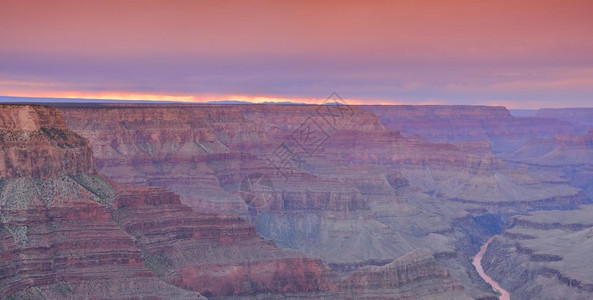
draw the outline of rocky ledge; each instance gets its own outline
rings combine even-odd
[[[158,298],[201,299],[201,294],[169,285],[158,279],[145,265],[145,261],[133,238],[119,227],[106,204],[116,195],[117,191],[107,180],[95,174],[90,151],[87,141],[66,128],[60,112],[53,108],[33,106],[1,105],[0,111],[0,271],[0,299],[67,299],[94,298],[109,299]]]
[[[502,236],[497,237],[489,247],[482,261],[486,272],[497,281],[515,297],[519,299],[535,298],[542,299],[590,299],[593,295],[593,267],[589,259],[593,250],[593,205],[581,205],[578,210],[563,211],[555,210],[534,212],[524,216],[513,217],[510,221],[510,228],[506,230]]]
[[[66,128],[61,112],[54,108],[25,105],[0,105],[0,177],[5,178],[25,177],[46,178],[53,178],[68,174],[94,173],[94,169],[91,150],[86,140]]]

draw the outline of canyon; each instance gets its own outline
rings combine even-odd
[[[464,106],[229,105],[70,104],[61,103],[48,106],[22,105],[0,105],[0,215],[1,297],[38,298],[98,297],[210,298],[455,299],[499,299],[472,264],[472,257],[495,234],[481,260],[485,272],[515,299],[528,299],[531,294],[554,299],[553,288],[577,300],[592,296],[590,266],[578,262],[590,261],[593,221],[590,206],[593,189],[592,111],[542,110],[529,117],[514,117],[504,107]],[[265,194],[243,183],[254,178],[265,178]],[[252,201],[264,194],[263,202]]]

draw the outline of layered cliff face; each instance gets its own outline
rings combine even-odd
[[[23,139],[17,144],[5,143],[2,148],[9,153],[14,147],[23,153],[47,152],[48,159],[59,159],[62,144],[74,145],[85,150],[70,159],[86,169],[75,170],[50,164],[41,166],[46,172],[37,172],[25,161],[3,168],[4,174],[18,174],[18,176],[2,176],[0,197],[1,239],[0,250],[2,273],[0,288],[3,297],[22,298],[135,298],[142,297],[192,299],[201,298],[200,294],[189,290],[202,291],[210,295],[255,295],[260,293],[319,292],[332,288],[327,267],[317,260],[295,251],[282,251],[258,237],[254,227],[238,216],[194,213],[190,208],[181,204],[177,195],[158,188],[114,186],[104,179],[85,170],[93,170],[92,163],[87,156],[90,150],[85,140],[65,128],[58,110],[31,106],[9,106],[1,108],[4,114],[17,117],[3,122],[11,125],[11,133],[25,135],[34,130],[48,131],[61,130],[60,139],[57,143],[49,135],[33,141]],[[59,124],[58,128],[45,127],[53,124]],[[56,118],[52,120],[43,121],[43,117]],[[178,288],[163,281],[185,288]],[[295,270],[302,270],[300,276]]]
[[[248,218],[256,227],[259,234],[274,241],[279,247],[299,250],[320,258],[337,272],[349,272],[366,266],[385,264],[417,248],[426,248],[451,270],[451,275],[462,282],[468,293],[477,298],[492,296],[490,290],[480,282],[469,261],[475,243],[486,236],[467,238],[467,229],[459,226],[457,221],[488,213],[509,214],[524,212],[535,207],[556,207],[580,202],[580,190],[567,185],[565,181],[549,182],[519,169],[511,169],[490,152],[491,136],[475,141],[462,136],[456,144],[428,141],[422,138],[404,136],[398,130],[388,129],[375,114],[362,107],[288,106],[279,105],[111,106],[69,107],[61,106],[69,126],[90,141],[100,170],[120,182],[164,187],[180,194],[182,203],[192,206],[196,211],[213,213],[234,212]],[[241,185],[250,175],[263,174],[270,182],[263,205],[246,206]],[[474,128],[476,119],[489,118],[492,129],[512,118],[505,109],[475,108],[457,119],[469,118],[466,128]],[[451,118],[451,112],[443,114],[433,110],[437,120]]]
[[[582,131],[574,133],[583,133],[593,128],[593,109],[589,108],[559,108],[557,109],[541,109],[536,112],[535,116],[542,118],[550,118],[564,121],[569,122],[574,124],[578,130]]]
[[[465,297],[463,287],[447,273],[429,253],[418,258],[413,254],[397,260],[381,270],[361,270],[359,274],[367,273],[386,282],[393,276],[399,276],[401,283],[384,285],[378,289],[369,282],[353,282],[339,277],[320,260],[297,251],[279,249],[271,242],[261,239],[253,226],[237,215],[197,212],[182,204],[178,195],[160,188],[123,185],[116,184],[94,173],[92,163],[86,159],[86,169],[72,171],[68,168],[56,170],[48,169],[46,173],[17,171],[32,169],[25,160],[22,165],[11,165],[11,170],[5,169],[5,174],[0,181],[0,266],[3,271],[0,277],[0,296],[14,299],[113,298],[197,299],[202,297],[198,292],[214,297],[325,298],[371,297],[377,299],[401,299],[415,295],[445,299],[459,299]],[[298,195],[284,206],[277,206],[271,211],[296,210],[319,210],[339,213],[370,210],[361,197],[394,196],[391,186],[405,186],[405,180],[392,173],[387,182],[351,178],[349,182],[366,192],[346,192],[341,196],[330,196],[328,203],[323,192],[312,192],[300,200]],[[32,143],[4,144],[4,150],[14,147],[31,152],[60,145],[45,137]],[[58,119],[54,124],[61,124],[59,113],[51,108],[12,106],[2,107],[2,111],[34,109],[41,116],[48,114]],[[68,137],[73,137],[79,147],[89,149],[85,141],[64,127],[57,126],[64,132],[59,143],[72,144]],[[13,124],[31,124],[29,119],[9,121]],[[81,151],[80,156],[72,159],[85,161],[87,152]],[[376,186],[383,186],[383,191],[370,192]],[[13,115],[31,116],[20,112],[9,112]],[[310,204],[308,198],[319,199]],[[19,132],[19,126],[10,129]],[[51,131],[54,127],[41,127]],[[222,161],[230,159],[223,156]]]
[[[56,299],[89,298],[120,299],[141,297],[199,299],[199,294],[171,286],[161,281],[146,268],[140,251],[131,237],[118,227],[105,204],[117,192],[108,182],[94,174],[88,145],[81,137],[65,128],[59,110],[46,107],[1,105],[0,112],[3,136],[20,137],[19,139],[3,139],[0,159],[6,163],[0,166],[0,267],[0,297],[15,299]]]
[[[503,160],[549,182],[566,182],[583,190],[585,198],[589,204],[593,198],[593,130],[589,130],[587,133],[556,136],[552,139],[534,139],[527,142],[518,150],[501,156]]]
[[[573,132],[575,128],[571,121],[558,119],[549,114],[539,114],[535,117],[518,118],[511,116],[508,110],[503,107],[469,106],[448,106],[430,105],[428,106],[365,106],[366,109],[378,115],[386,127],[399,130],[406,136],[417,135],[435,141],[447,141],[454,142],[470,140],[485,139],[490,140],[494,152],[508,152],[516,150],[528,140],[534,138],[549,138],[559,134],[567,134]]]
[[[448,271],[437,262],[430,252],[424,249],[417,249],[406,254],[395,260],[383,266],[370,266],[358,269],[347,277],[341,283],[341,288],[344,292],[344,298],[356,299],[361,294],[367,294],[374,298],[403,299],[473,299],[462,293],[463,287],[450,278]]]
[[[6,115],[19,117],[3,121],[14,125],[9,129],[15,134],[25,134],[32,130],[54,131],[61,130],[60,140],[54,143],[50,136],[35,140],[21,140],[19,144],[4,143],[3,147],[8,153],[15,147],[24,153],[47,152],[50,159],[60,158],[59,152],[52,152],[54,148],[61,149],[62,143],[85,149],[78,157],[71,157],[72,161],[85,165],[86,169],[74,170],[53,165],[41,165],[47,173],[39,173],[26,161],[2,169],[3,174],[18,174],[18,176],[3,176],[0,182],[1,191],[0,198],[2,275],[0,282],[2,297],[23,298],[120,298],[136,297],[175,298],[201,298],[200,294],[169,285],[157,277],[186,289],[205,292],[210,295],[253,295],[261,293],[318,292],[332,288],[327,269],[320,261],[294,251],[282,251],[258,237],[254,227],[238,216],[194,213],[190,208],[181,204],[177,195],[158,188],[114,186],[104,179],[85,170],[92,170],[92,163],[86,155],[90,150],[86,141],[64,127],[59,111],[55,109],[25,106],[1,107]],[[45,121],[39,119],[47,116],[57,119],[58,128],[37,126],[52,126],[51,120]],[[28,130],[19,130],[21,125]],[[294,271],[301,269],[302,275]]]
[[[319,259],[315,259],[295,251],[277,249],[274,245],[259,238],[254,227],[239,216],[214,214],[200,214],[193,212],[191,208],[180,203],[179,196],[158,188],[144,187],[127,188],[117,198],[114,205],[117,222],[129,233],[135,236],[150,269],[166,282],[188,289],[198,291],[207,296],[231,296],[254,295],[265,293],[317,293],[336,289],[330,279],[330,271]]]
[[[100,170],[119,182],[148,184],[168,188],[181,195],[183,202],[202,209],[233,211],[243,213],[246,209],[237,192],[241,180],[251,173],[257,172],[270,175],[282,195],[302,194],[304,182],[313,189],[316,182],[323,181],[322,188],[329,184],[347,198],[357,197],[340,174],[362,174],[360,180],[384,180],[395,167],[413,186],[419,186],[425,192],[442,194],[443,198],[477,202],[507,202],[534,201],[565,196],[574,197],[579,191],[566,186],[544,185],[524,173],[506,168],[503,163],[489,152],[486,142],[464,142],[459,145],[429,142],[422,139],[402,137],[397,131],[385,129],[378,118],[361,107],[349,107],[347,111],[328,117],[323,114],[322,106],[245,105],[229,106],[199,106],[182,106],[144,107],[140,106],[72,108],[63,107],[68,125],[91,141]],[[503,124],[511,117],[506,110],[497,108],[491,113],[478,106],[461,117],[478,115]],[[448,118],[451,112],[441,112],[442,108],[426,111],[422,108],[420,114]],[[315,143],[303,145],[305,136]],[[352,204],[361,209],[370,204]],[[284,170],[277,167],[281,158]],[[387,106],[385,110],[395,109]]]
[[[228,143],[240,143],[246,147],[253,147],[266,142],[268,137],[258,134],[257,130],[248,130],[253,124],[245,124],[238,109],[216,109],[205,107],[174,106],[148,107],[134,106],[100,107],[89,108],[72,108],[64,109],[69,127],[91,141],[98,168],[106,175],[120,183],[144,185],[152,185],[164,187],[182,196],[184,202],[195,207],[200,206],[203,210],[240,212],[245,210],[245,205],[238,195],[230,193],[221,187],[220,180],[211,165],[224,166],[238,160],[249,167],[250,157],[229,149]]]
[[[530,213],[529,215],[515,217],[510,221],[511,225],[502,236],[496,238],[484,256],[483,264],[486,271],[510,291],[514,298],[521,299],[590,299],[593,295],[593,267],[590,260],[593,249],[593,205],[583,205],[578,210],[564,211],[554,210]]]
[[[506,154],[503,158],[510,161],[548,166],[585,165],[593,165],[593,130],[581,135],[558,135],[551,139],[534,139],[527,142],[519,149],[512,153]]]
[[[66,128],[60,113],[57,109],[44,109],[34,106],[3,105],[0,111],[0,158],[0,177],[23,177],[50,178],[68,174],[93,173],[93,166],[91,149],[83,138]]]

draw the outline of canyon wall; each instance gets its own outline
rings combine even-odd
[[[494,152],[507,152],[515,150],[528,140],[534,138],[551,138],[559,134],[567,134],[575,131],[575,126],[569,118],[557,118],[555,114],[538,113],[535,117],[525,117],[521,118],[513,117],[506,108],[490,106],[465,106],[433,105],[419,106],[404,105],[400,106],[365,106],[366,109],[374,113],[382,120],[386,127],[399,130],[406,136],[418,135],[434,141],[448,141],[455,142],[468,140],[485,139],[490,141]]]
[[[33,140],[7,141],[2,148],[5,161],[15,148],[22,152],[24,158],[40,152],[55,160],[63,158],[62,153],[76,146],[76,151],[69,152],[74,163],[38,165],[23,158],[1,168],[0,193],[0,250],[2,273],[0,280],[0,296],[15,299],[115,298],[198,299],[204,296],[242,298],[256,297],[332,298],[341,299],[367,297],[390,299],[421,295],[426,298],[467,299],[463,285],[449,275],[427,249],[419,258],[416,252],[401,257],[379,270],[361,268],[357,273],[377,277],[403,276],[401,282],[378,289],[369,283],[354,282],[333,271],[320,259],[295,250],[278,249],[274,244],[259,237],[255,227],[240,216],[219,210],[235,206],[207,206],[204,211],[184,205],[178,195],[161,188],[117,183],[95,172],[88,145],[84,139],[63,126],[60,112],[52,108],[31,106],[2,106],[1,111],[11,120],[3,120],[11,134],[39,137]],[[268,211],[317,210],[338,213],[369,210],[362,197],[395,196],[389,184],[380,181],[352,179],[348,183],[358,185],[364,192],[351,191],[328,196],[323,191],[283,197],[291,200]],[[167,151],[160,148],[153,154],[154,147],[173,147],[170,153],[179,153],[174,142],[167,146],[166,133],[159,138],[153,133],[149,139],[118,148],[116,153],[144,153],[151,167],[159,167],[159,163],[149,158]],[[221,175],[228,166],[250,160],[253,156],[220,150],[220,155],[208,152],[205,166]],[[100,159],[102,151],[98,151],[99,172],[108,164]],[[141,169],[147,165],[132,163],[123,167]],[[402,182],[390,175],[390,185]],[[383,186],[383,192],[372,192],[374,186]],[[109,157],[128,164],[121,156]],[[58,120],[42,121],[46,115]],[[215,191],[224,191],[224,185],[218,185]],[[171,160],[181,164],[189,160],[175,161],[175,157]],[[311,204],[308,199],[318,199]],[[240,139],[230,139],[240,143]]]
[[[56,177],[68,174],[94,173],[91,149],[82,137],[67,129],[59,111],[54,109],[52,110],[42,109],[36,106],[3,105],[0,115],[0,161],[0,177],[25,177],[48,178]]]
[[[502,236],[496,238],[489,248],[484,257],[484,267],[487,273],[503,284],[515,298],[522,299],[536,298],[541,299],[590,299],[593,292],[593,277],[591,265],[591,254],[593,250],[593,205],[583,205],[579,210],[563,211],[554,210],[548,211],[534,212],[524,216],[513,217],[510,222],[510,228],[506,230]]]
[[[1,105],[0,134],[3,138],[0,159],[5,162],[0,168],[0,274],[0,297],[14,299],[43,299],[90,298],[119,299],[142,297],[200,299],[200,294],[181,289],[162,282],[145,267],[143,258],[133,239],[118,226],[105,203],[117,193],[110,183],[93,172],[90,148],[85,140],[65,127],[60,111],[52,108],[32,106]],[[16,139],[5,139],[8,137],[20,137]]]
[[[61,106],[68,126],[90,141],[99,171],[122,183],[157,186],[169,189],[181,195],[181,202],[199,212],[219,214],[232,212],[247,218],[256,228],[258,233],[280,247],[298,250],[319,258],[335,272],[352,272],[367,266],[384,265],[416,249],[425,248],[450,270],[450,275],[460,282],[473,298],[487,298],[492,295],[471,266],[469,258],[486,236],[482,231],[468,237],[468,230],[457,221],[489,214],[508,215],[523,213],[532,209],[575,206],[583,201],[582,190],[569,185],[566,180],[550,180],[519,168],[510,167],[498,156],[492,153],[491,146],[496,139],[518,147],[529,135],[550,137],[557,131],[570,131],[570,124],[544,118],[516,120],[504,108],[476,107],[456,107],[445,111],[441,108],[408,107],[386,107],[394,117],[419,121],[433,120],[416,129],[419,136],[408,134],[414,124],[390,123],[369,107],[332,107],[304,105],[123,105]],[[268,182],[263,203],[251,202],[258,192],[240,190],[248,177],[258,174]],[[458,137],[450,137],[450,133],[457,129]],[[437,123],[452,124],[439,127]]]

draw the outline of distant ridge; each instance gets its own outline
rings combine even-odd
[[[269,101],[256,103],[254,102],[234,100],[221,100],[202,102],[188,102],[160,100],[128,100],[106,99],[69,98],[59,98],[37,97],[24,97],[0,96],[0,103],[35,103],[39,104],[46,103],[77,103],[81,104],[85,103],[96,104],[224,104],[239,104],[243,105],[248,104],[270,104],[293,105],[310,105],[306,103],[285,101],[281,102],[273,102]],[[326,104],[330,106],[330,103]]]
[[[0,103],[104,103],[108,104],[123,103],[133,103],[148,104],[152,103],[157,104],[171,104],[182,103],[177,101],[161,101],[139,100],[126,100],[104,99],[96,99],[74,98],[58,98],[36,97],[22,97],[4,96],[0,96]]]
[[[535,117],[538,111],[537,109],[509,109],[510,114],[515,117]]]
[[[247,101],[231,100],[219,100],[217,101],[213,101],[203,102],[206,104],[272,104],[293,105],[309,105],[311,104],[300,102],[292,102],[288,101],[276,102],[269,101],[263,102],[251,102]]]

